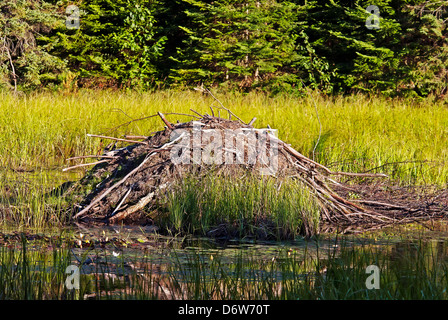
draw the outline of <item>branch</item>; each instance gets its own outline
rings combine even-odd
[[[74,169],[81,167],[90,166],[99,164],[108,162],[111,160],[100,160],[102,161],[97,161],[97,162],[81,164],[69,167],[62,170],[63,172]]]
[[[3,42],[3,48],[6,52],[8,56],[9,61],[11,66],[12,71],[12,75],[14,82],[14,91],[16,94],[17,90],[17,76],[16,74],[14,65],[12,60],[12,56],[11,56],[9,48],[6,45],[6,37],[4,37]]]
[[[171,123],[169,123],[167,119],[165,117],[161,112],[158,112],[158,114],[159,116],[169,129],[172,130],[174,129]]]
[[[156,150],[147,155],[143,161],[135,168],[130,172],[122,179],[107,190],[93,201],[86,207],[75,215],[73,218],[76,219],[81,216],[88,212],[92,207],[100,201],[113,190],[119,186],[123,183],[131,176],[139,170],[150,158],[153,155],[158,151],[162,151],[160,150]]]
[[[77,156],[65,159],[67,161],[78,159],[93,158],[100,158],[111,159],[115,159],[119,158],[115,156],[99,155],[88,155],[84,156]]]
[[[125,209],[124,210],[117,213],[109,218],[109,221],[113,223],[124,219],[130,215],[142,209],[148,204],[149,204],[154,197],[157,191],[155,191],[148,193],[145,197],[141,198],[136,204]],[[160,190],[164,188],[166,188],[167,184],[163,184],[159,186],[158,190]]]
[[[98,135],[91,134],[87,134],[88,137],[95,137],[104,139],[108,139],[118,141],[132,143],[138,144],[142,144],[147,145],[147,143],[146,142],[133,140],[117,138],[108,136]]]
[[[182,138],[185,134],[186,133],[182,133],[181,135],[172,141],[162,146],[161,148],[151,151],[139,165],[130,172],[121,180],[108,189],[100,196],[93,201],[86,207],[75,215],[73,218],[75,219],[83,215],[89,211],[92,207],[100,201],[113,190],[122,184],[131,176],[135,173],[157,152],[168,150],[166,148]]]

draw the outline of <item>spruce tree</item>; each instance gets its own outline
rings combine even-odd
[[[275,90],[302,86],[303,82],[315,84],[326,77],[321,77],[326,67],[325,62],[319,59],[314,53],[307,40],[307,36],[303,31],[304,26],[301,22],[301,16],[305,16],[307,7],[298,5],[287,1],[267,1],[245,0],[235,1],[221,0],[210,3],[203,1],[184,0],[192,6],[186,13],[192,22],[191,27],[179,26],[189,36],[184,42],[184,49],[178,52],[179,69],[173,69],[172,78],[180,82],[199,82],[209,84],[226,84],[235,85],[241,88],[268,87]],[[320,73],[317,77],[309,76]]]

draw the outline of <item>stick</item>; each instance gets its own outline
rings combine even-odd
[[[331,197],[332,197],[341,202],[349,206],[355,207],[357,209],[363,212],[367,212],[367,210],[366,209],[359,206],[343,198],[332,192],[331,194],[330,192]]]
[[[222,109],[226,110],[229,114],[229,120],[231,120],[231,117],[232,115],[242,123],[244,124],[244,122],[237,116],[222,104],[212,93],[209,89],[205,88],[203,89],[210,94],[221,106]]]
[[[142,139],[144,140],[148,138],[148,136],[132,135],[125,135],[125,138],[128,139]]]
[[[213,117],[215,117],[213,109],[214,108],[210,106],[211,112]]]
[[[162,120],[167,126],[170,130],[173,130],[174,129],[171,123],[169,123],[167,119],[165,117],[161,112],[158,112],[159,117],[162,119]]]
[[[256,120],[258,118],[254,117],[248,124],[249,126],[253,125],[253,124]]]
[[[146,156],[144,160],[135,168],[130,172],[122,179],[104,192],[104,193],[93,201],[86,207],[75,215],[74,218],[75,219],[83,215],[91,209],[94,205],[100,201],[114,189],[123,183],[132,175],[140,169],[150,158],[153,155],[158,151],[162,151],[160,150],[155,150]]]
[[[374,201],[365,200],[359,199],[354,199],[356,200],[352,200],[352,202],[357,202],[370,205],[383,206],[397,209],[401,209],[408,210],[408,211],[412,210],[411,208],[398,205]]]
[[[378,174],[361,173],[357,173],[339,172],[333,172],[332,170],[331,174],[334,175],[340,175],[351,176],[368,177],[389,177],[388,175],[380,173]]]
[[[351,176],[370,177],[389,177],[388,175],[384,174],[379,174],[359,173],[337,172],[332,171],[326,167],[306,157],[282,141],[278,139],[277,139],[279,144],[284,148],[292,155],[299,159],[305,160],[305,161],[310,163],[322,169],[331,175],[342,175]]]
[[[352,216],[355,215],[363,215],[368,216],[373,219],[384,223],[385,221],[382,219],[373,215],[363,212],[357,212],[353,213],[347,214]],[[395,219],[391,218],[382,215],[380,216],[389,220],[395,221]]]
[[[282,141],[278,139],[277,139],[279,144],[283,146],[290,154],[299,159],[301,159],[311,163],[327,172],[328,174],[332,174],[332,172],[326,167],[304,156],[294,149]]]
[[[101,158],[110,159],[114,159],[119,158],[115,156],[99,155],[87,155],[85,156],[77,156],[69,158],[66,159],[66,161],[78,159],[91,158]]]
[[[134,185],[130,186],[127,192],[118,205],[115,209],[111,214],[111,216],[114,216],[115,214],[120,208],[125,200],[129,195],[132,190],[133,186]]]
[[[163,149],[166,147],[174,143],[185,135],[185,133],[182,133],[181,135],[174,140],[164,145],[162,148],[151,151],[140,164],[139,166],[138,166],[130,172],[121,180],[108,189],[100,196],[93,201],[86,207],[75,215],[73,218],[75,219],[83,215],[89,211],[94,205],[100,201],[108,194],[114,189],[123,183],[131,176],[139,170],[150,158],[153,155],[157,152],[163,151],[168,149]]]
[[[131,120],[127,122],[121,124],[107,131],[108,132],[115,131],[119,128],[123,126],[126,126],[134,122],[139,121],[145,120],[150,118],[158,116],[158,114],[154,114],[154,115],[147,116],[140,118]],[[170,113],[166,113],[163,115],[180,115],[187,116],[200,119],[200,118],[194,115],[181,113],[176,113],[172,112]]]
[[[77,168],[82,167],[96,165],[102,163],[109,162],[109,160],[102,160],[100,161],[99,161],[91,163],[81,164],[73,166],[66,168],[65,168],[62,170],[63,172]]]
[[[124,139],[112,137],[106,136],[101,135],[87,134],[88,137],[94,137],[98,138],[107,139],[124,142],[139,144],[146,144],[144,145],[148,144],[145,142],[133,140]]]
[[[14,91],[16,94],[17,90],[17,77],[14,66],[10,52],[9,48],[6,45],[6,35],[4,38],[4,44],[3,46],[7,53],[11,67],[12,71],[12,75],[14,82]]]
[[[203,115],[194,110],[190,108],[191,111],[198,115],[202,118],[205,117]]]

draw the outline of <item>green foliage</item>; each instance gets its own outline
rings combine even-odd
[[[87,0],[79,3],[81,24],[78,30],[70,30],[60,29],[51,40],[58,43],[53,54],[69,58],[71,70],[77,70],[80,78],[84,85],[103,83],[107,85],[148,86],[156,79],[157,70],[156,65],[157,59],[163,54],[163,47],[166,37],[155,38],[155,20],[153,14],[153,1],[147,0],[137,0],[133,1],[123,0],[118,1],[100,0]]]
[[[186,0],[192,7],[186,11],[192,23],[191,27],[179,26],[188,36],[178,54],[177,60],[182,62],[178,69],[173,69],[172,78],[179,82],[203,82],[207,84],[230,83],[246,88],[264,86],[277,87],[302,86],[302,79],[315,88],[320,84],[318,80],[324,79],[324,70],[328,67],[314,53],[307,40],[307,35],[303,32],[304,26],[303,22],[307,7],[284,1],[216,1],[212,3]]]
[[[391,99],[384,97],[371,97],[366,94],[353,94],[334,98],[314,93],[300,98],[295,95],[278,95],[271,97],[254,91],[247,94],[233,93],[217,96],[225,106],[231,106],[233,112],[246,122],[256,117],[256,126],[262,128],[268,125],[279,130],[279,138],[290,143],[296,150],[335,171],[387,173],[395,182],[405,185],[420,185],[433,184],[445,189],[448,181],[448,143],[448,109],[445,101],[435,101],[434,96],[420,102],[416,99]],[[121,137],[125,135],[145,134],[164,129],[161,119],[151,118],[121,126],[132,119],[137,119],[162,111],[190,113],[190,107],[202,114],[208,113],[215,100],[196,91],[163,90],[145,93],[104,90],[80,90],[74,94],[36,93],[18,98],[6,92],[0,92],[0,166],[19,170],[35,168],[61,168],[78,162],[67,163],[65,159],[75,156],[101,153],[109,142],[87,137],[86,133],[110,135]],[[168,121],[190,121],[192,117],[168,115]],[[322,129],[317,118],[314,103],[317,107]],[[116,148],[126,145],[119,143]]]
[[[317,55],[325,57],[330,65],[330,70],[337,74],[334,80],[335,92],[359,91],[364,92],[380,92],[390,96],[397,95],[419,95],[426,96],[430,93],[441,95],[447,93],[447,40],[445,36],[447,29],[448,6],[440,1],[403,1],[381,0],[374,3],[380,8],[380,28],[372,31],[365,27],[365,21],[371,15],[364,10],[372,3],[365,1],[335,1],[325,2],[317,1],[309,16],[309,32],[312,46],[316,49]]]
[[[409,72],[404,77],[407,81],[403,84],[407,90],[422,96],[426,96],[431,93],[439,95],[446,95],[448,91],[448,37],[447,39],[448,27],[447,23],[448,17],[448,4],[443,1],[416,1],[417,4],[413,3],[408,5],[402,14],[407,18],[403,24],[403,26],[407,32],[402,38],[402,45],[404,50],[402,59],[408,67]]]
[[[58,57],[48,53],[48,45],[43,44],[41,39],[54,28],[61,24],[60,16],[51,4],[45,1],[35,0],[30,1],[18,0],[6,0],[1,2],[0,7],[0,87],[14,88],[15,90],[19,86],[25,89],[34,88],[60,82],[57,75],[66,71],[65,61]]]
[[[330,93],[366,92],[384,94],[388,96],[427,96],[431,94],[442,97],[447,94],[448,39],[447,34],[448,6],[444,0],[379,0],[375,2],[379,12],[379,29],[368,29],[365,24],[372,14],[365,9],[372,3],[363,0],[299,1],[270,0],[266,1],[246,0],[219,0],[211,2],[203,0],[88,0],[75,2],[48,0],[9,0],[2,3],[0,17],[0,83],[12,87],[16,82],[24,87],[36,87],[63,82],[66,87],[72,82],[85,86],[131,87],[150,88],[164,86],[180,86],[202,84],[244,90],[262,89],[271,92],[295,92],[303,90],[304,86]],[[80,29],[69,29],[65,26],[66,8],[70,3],[80,7]]]

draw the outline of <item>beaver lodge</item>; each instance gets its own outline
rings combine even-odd
[[[439,194],[432,197],[433,201],[416,201],[415,194],[401,192],[399,197],[393,192],[388,195],[373,186],[388,176],[381,174],[335,172],[303,155],[285,142],[277,138],[272,128],[256,129],[253,125],[256,119],[246,123],[224,107],[214,108],[211,115],[198,113],[192,109],[191,121],[183,123],[170,123],[162,112],[149,117],[160,117],[166,128],[149,136],[136,136],[123,138],[95,135],[89,135],[94,138],[108,139],[125,144],[122,148],[107,151],[100,155],[74,157],[68,160],[98,158],[98,162],[74,165],[63,170],[68,170],[89,165],[95,165],[84,178],[73,185],[68,192],[72,203],[72,218],[80,222],[113,224],[122,223],[152,223],[164,230],[172,232],[189,232],[217,237],[291,238],[298,234],[310,236],[328,228],[364,230],[399,223],[403,223],[443,216],[446,209],[446,199]],[[349,181],[369,180],[370,185],[358,185]],[[223,109],[228,118],[220,117]]]

